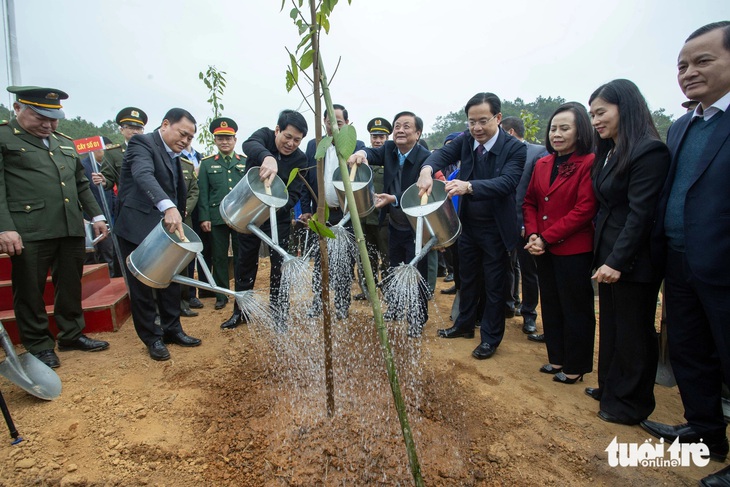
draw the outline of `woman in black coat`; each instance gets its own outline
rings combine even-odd
[[[600,401],[599,417],[605,421],[623,424],[637,424],[648,417],[655,407],[653,391],[658,357],[658,347],[655,328],[656,303],[661,277],[650,260],[649,237],[660,192],[667,176],[670,160],[668,148],[660,139],[643,96],[632,81],[617,79],[600,87],[590,96],[590,114],[599,139],[592,174],[594,189],[599,204],[594,245],[594,278],[599,284],[599,341],[598,388],[586,388],[587,394]]]

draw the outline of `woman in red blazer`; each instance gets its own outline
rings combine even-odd
[[[592,153],[592,130],[586,109],[580,103],[570,102],[560,106],[551,117],[548,125],[546,147],[551,154],[537,161],[523,204],[524,224],[528,242],[525,247],[536,259],[540,292],[542,318],[549,363],[542,366],[540,372],[554,374],[553,381],[569,384],[574,383],[592,370],[595,330],[594,297],[591,281],[591,269],[594,229],[592,220],[598,210],[590,173],[594,157]]]

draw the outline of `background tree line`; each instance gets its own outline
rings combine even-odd
[[[502,111],[503,117],[514,116],[520,117],[524,121],[526,129],[525,139],[535,143],[544,143],[548,120],[556,108],[567,101],[561,97],[547,97],[538,96],[536,100],[528,103],[518,97],[514,101],[502,100]],[[458,111],[452,112],[444,116],[438,116],[434,125],[434,131],[423,136],[430,149],[441,147],[447,135],[453,132],[461,132],[467,129],[467,119],[462,106]],[[670,125],[674,120],[671,116],[667,115],[663,107],[651,113],[662,140],[666,140],[666,135]]]
[[[518,97],[514,101],[504,100],[502,104],[502,117],[515,116],[521,117],[525,123],[526,129],[526,140],[537,143],[544,143],[546,124],[555,109],[566,101],[563,97],[546,97],[538,96],[536,100],[528,103]],[[77,116],[77,118],[60,120],[58,130],[74,139],[100,135],[109,137],[115,143],[123,143],[123,137],[119,132],[116,122],[112,120],[105,121],[101,126],[97,126]],[[448,133],[461,132],[466,130],[466,116],[462,108],[443,116],[438,116],[434,125],[434,131],[423,136],[430,149],[441,147]],[[653,119],[663,140],[666,140],[666,135],[669,127],[674,120],[672,116],[666,115],[664,107],[652,112]],[[9,120],[12,115],[8,108],[0,103],[0,119]]]

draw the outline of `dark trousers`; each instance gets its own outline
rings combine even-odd
[[[658,361],[658,342],[655,329],[655,319],[657,298],[660,283],[639,283],[620,280],[613,284],[599,284],[600,315],[598,381],[601,392],[601,410],[619,418],[637,421],[647,418],[654,410],[655,402],[653,391]],[[546,305],[543,299],[542,306]]]
[[[388,244],[389,240],[388,235],[388,225],[374,225],[366,224],[362,227],[367,244],[369,258],[376,284],[385,278],[389,269]],[[363,290],[364,288],[364,279],[363,281]]]
[[[82,291],[81,280],[85,255],[84,237],[63,237],[37,241],[24,241],[23,253],[11,257],[12,267],[11,273],[14,310],[21,340],[26,350],[33,353],[54,348],[55,342],[50,330],[43,296],[49,268],[55,290],[54,303],[54,318],[59,330],[58,339],[64,341],[74,340],[80,336],[85,325],[81,303]]]
[[[685,418],[699,434],[723,433],[726,427],[721,406],[721,395],[723,375],[726,383],[730,383],[730,327],[727,320],[730,315],[730,287],[714,285],[701,282],[692,275],[684,253],[669,250],[664,289],[667,315],[668,339],[671,363],[685,410]]]
[[[338,268],[330,256],[329,263],[329,271],[330,287],[334,292],[334,302],[336,311],[341,315],[347,315],[351,303],[351,288],[355,263],[354,258],[349,258],[348,262],[339,264],[342,268]],[[314,253],[314,267],[312,279],[313,293],[313,306],[317,311],[321,310],[322,304],[322,272],[321,253],[319,250],[319,242],[317,238],[313,238],[313,242],[316,247]],[[330,208],[328,221],[330,225],[334,225],[341,221],[344,215],[339,208]],[[352,224],[348,222],[344,225],[348,232],[352,233]]]
[[[591,280],[591,264],[593,256],[591,252],[573,255],[559,256],[548,252],[536,258],[540,286],[542,319],[549,362],[555,365],[562,365],[565,374],[584,374],[592,371],[595,334],[595,326],[594,295]]]
[[[415,234],[413,230],[400,230],[389,225],[389,256],[391,269],[403,263],[408,264],[415,256]],[[421,328],[428,319],[428,298],[427,291],[424,286],[419,285],[418,294],[418,312],[419,316],[407,316],[408,322],[412,327]],[[421,276],[425,281],[428,276],[428,256],[424,256],[416,265]],[[420,323],[415,323],[416,318],[420,320]]]
[[[216,285],[227,289],[230,288],[230,283],[228,253],[229,248],[232,247],[233,259],[234,264],[237,260],[239,243],[236,236],[237,232],[227,225],[212,225],[210,234],[211,238],[211,255],[213,267],[212,272]],[[215,298],[227,300],[227,295],[217,293]]]
[[[464,330],[471,329],[476,321],[480,298],[484,298],[484,309],[480,322],[481,343],[488,343],[493,347],[498,347],[503,337],[505,328],[505,285],[509,264],[509,255],[494,224],[489,226],[469,224],[463,224],[463,231],[458,240],[458,248],[460,288],[460,298],[459,315],[454,326]]]
[[[135,329],[143,343],[148,346],[166,334],[173,334],[182,331],[180,320],[180,285],[172,282],[167,288],[154,289],[136,279],[127,266],[128,284],[132,316]],[[125,264],[129,255],[136,249],[137,245],[118,237],[118,241]],[[153,324],[158,310],[160,318],[160,327]]]
[[[108,265],[110,277],[121,277],[121,271],[119,271],[119,266],[118,261],[115,256],[114,245],[110,234],[107,238],[103,239],[95,244],[93,252],[87,252],[85,258],[85,264],[95,264],[104,263]]]
[[[259,251],[262,241],[254,234],[237,233],[239,249],[238,260],[236,261],[235,278],[235,291],[253,290],[255,283],[259,261]],[[281,287],[281,282],[283,258],[276,250],[270,250],[270,257],[271,264],[270,273],[270,302],[272,309],[276,311],[278,317],[284,319],[288,314],[288,289]],[[279,246],[285,249],[287,248],[291,225],[288,218],[278,216],[277,228],[279,240]],[[269,220],[260,227],[262,231],[271,236]],[[234,309],[238,309],[237,302]]]
[[[505,284],[505,307],[512,310],[519,309],[520,303],[519,290],[520,272],[516,249],[513,249],[509,254],[509,263],[506,281]]]
[[[521,238],[517,250],[522,288],[522,298],[520,310],[523,317],[537,318],[537,310],[539,290],[537,268],[534,257],[523,247],[527,243]]]

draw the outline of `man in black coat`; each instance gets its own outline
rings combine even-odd
[[[368,148],[358,151],[349,159],[347,163],[360,163],[364,162],[377,166],[384,166],[383,193],[376,194],[376,208],[386,210],[380,213],[382,218],[389,213],[389,255],[391,268],[411,261],[415,255],[415,233],[400,205],[402,193],[417,181],[421,166],[431,153],[418,143],[423,130],[423,120],[411,112],[405,111],[395,115],[393,123],[393,140],[386,141],[383,146],[376,148]],[[409,324],[408,335],[413,338],[420,337],[425,323],[428,319],[428,298],[425,286],[419,286],[418,307],[416,311],[408,314],[406,318]],[[428,264],[427,257],[417,263],[418,270],[423,278],[427,280]],[[385,319],[396,319],[401,310],[395,310],[389,307]]]
[[[449,196],[460,195],[459,214],[462,225],[462,233],[458,240],[461,292],[459,315],[453,327],[437,331],[444,338],[473,338],[480,292],[485,292],[485,307],[481,321],[481,343],[471,354],[478,359],[486,359],[494,354],[503,337],[505,326],[505,286],[509,264],[509,254],[518,243],[519,233],[517,224],[515,194],[523,169],[526,157],[525,145],[498,128],[501,121],[501,100],[492,93],[478,93],[467,102],[465,110],[470,130],[455,141],[432,153],[421,169],[418,185],[422,193],[430,193],[433,182],[432,174],[461,159],[460,178],[449,181],[446,186]]]
[[[697,107],[677,120],[670,128],[667,139],[672,158],[669,174],[660,198],[654,233],[653,256],[666,265],[665,300],[670,358],[685,410],[686,423],[674,426],[645,420],[640,425],[651,434],[666,440],[690,443],[703,442],[709,447],[710,459],[724,462],[729,451],[721,399],[722,382],[730,383],[730,298],[730,200],[727,196],[727,185],[730,180],[730,21],[707,24],[690,35],[680,52],[678,60],[678,79],[681,89],[688,98],[700,102]],[[730,486],[730,466],[700,481],[703,486]]]
[[[307,158],[299,147],[308,130],[307,122],[300,113],[293,110],[285,110],[280,113],[275,130],[264,127],[253,133],[242,145],[242,150],[247,156],[246,172],[252,167],[260,167],[259,177],[272,181],[277,174],[286,184],[291,173],[295,168],[301,170],[307,167]],[[261,241],[255,234],[237,234],[239,251],[235,274],[235,291],[253,290],[257,273]],[[270,303],[279,330],[285,329],[288,316],[288,289],[281,289],[281,281],[283,257],[277,252],[271,250],[270,291]],[[276,212],[279,245],[283,248],[287,248],[291,226],[290,221],[290,212],[299,200],[304,189],[304,185],[299,178],[294,178],[288,189],[289,201]],[[233,329],[246,320],[236,302],[232,316],[221,325],[222,329]],[[270,220],[267,220],[260,229],[271,237]]]
[[[196,131],[196,121],[189,112],[180,108],[173,108],[167,112],[159,129],[150,134],[138,135],[131,138],[125,155],[120,178],[119,209],[114,230],[119,238],[119,243],[124,260],[162,220],[167,232],[182,231],[182,224],[186,203],[186,186],[179,158],[181,153],[193,139]],[[171,357],[164,343],[173,343],[188,347],[200,345],[201,341],[184,333],[180,321],[180,289],[178,284],[172,282],[167,288],[154,290],[133,277],[130,272],[128,281],[134,326],[138,335],[148,348],[151,357],[155,360],[167,360]],[[155,325],[155,303],[159,309],[160,327]]]

